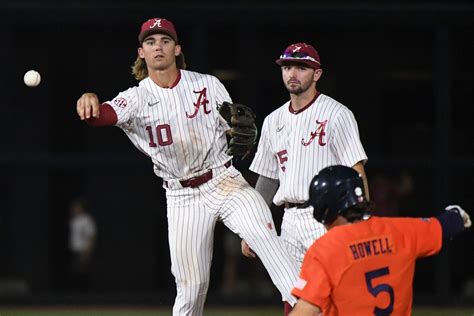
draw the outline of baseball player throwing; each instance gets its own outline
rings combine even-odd
[[[305,253],[312,243],[326,232],[325,227],[314,219],[311,208],[296,208],[308,199],[308,186],[313,176],[326,166],[338,164],[352,167],[363,175],[366,186],[364,167],[367,157],[360,140],[357,123],[351,111],[346,107],[332,98],[317,91],[316,85],[322,74],[320,58],[313,46],[303,43],[296,43],[287,47],[276,63],[281,66],[282,79],[290,95],[290,100],[267,116],[264,121],[257,152],[249,169],[260,175],[257,182],[256,187],[268,204],[285,205],[285,210],[282,222],[281,235],[288,250],[297,262],[301,265]],[[242,249],[244,255],[251,256],[253,252],[243,240]]]
[[[244,125],[243,132],[238,133],[233,114],[244,110],[244,106],[236,107],[232,105],[230,96],[220,81],[212,76],[184,70],[184,60],[174,26],[168,19],[154,18],[143,23],[139,36],[138,56],[132,71],[140,84],[120,93],[114,98],[101,104],[96,94],[86,92],[77,102],[77,111],[80,118],[95,126],[117,126],[123,130],[135,146],[152,159],[155,174],[163,179],[163,186],[166,191],[171,269],[176,281],[177,292],[172,315],[202,315],[210,278],[210,271],[213,248],[213,235],[216,222],[221,221],[231,230],[246,240],[259,256],[284,300],[293,305],[297,301],[290,293],[298,274],[297,265],[288,253],[275,232],[271,212],[262,197],[251,187],[231,164],[232,153],[243,153],[247,148],[241,148],[247,137],[254,138],[252,116]],[[233,138],[228,149],[226,134],[230,131]],[[225,104],[221,113],[216,110],[216,105]]]

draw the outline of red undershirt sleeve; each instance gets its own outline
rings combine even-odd
[[[100,108],[100,113],[99,118],[90,118],[85,120],[88,125],[95,126],[112,126],[116,124],[118,120],[117,115],[113,108],[108,104],[107,103],[103,103]]]

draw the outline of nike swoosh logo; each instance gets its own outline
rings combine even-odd
[[[148,106],[150,106],[150,107],[155,105],[159,103],[161,101],[158,101],[154,102],[148,102]]]
[[[285,126],[283,126],[279,128],[277,126],[277,130],[275,131],[279,132],[283,130]]]

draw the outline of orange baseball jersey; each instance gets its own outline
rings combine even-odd
[[[299,279],[291,293],[317,306],[323,311],[324,316],[335,315],[411,315],[412,297],[412,284],[416,259],[432,255],[440,251],[442,244],[442,227],[436,218],[384,218],[375,216],[366,221],[335,227],[315,242],[308,251],[305,257]]]

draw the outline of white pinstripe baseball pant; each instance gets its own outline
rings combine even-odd
[[[275,230],[271,212],[262,197],[247,183],[238,170],[232,166],[228,168],[223,167],[213,170],[214,178],[198,187],[194,188],[182,188],[177,180],[168,182],[167,197],[167,209],[170,251],[172,267],[171,269],[176,281],[177,293],[173,310],[173,315],[189,315],[198,316],[202,315],[210,278],[210,272],[213,250],[213,239],[215,224],[219,219],[230,229],[248,242],[249,246],[256,252],[267,270],[273,282],[282,295],[282,299],[293,305],[297,300],[290,294],[299,272],[296,263],[287,252],[283,243],[277,235]]]

